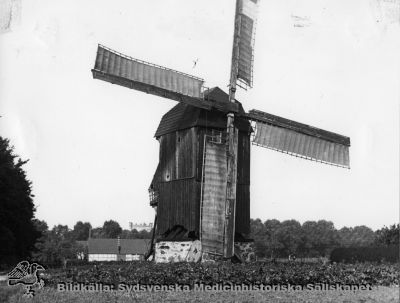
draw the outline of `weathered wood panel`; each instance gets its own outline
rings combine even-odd
[[[238,154],[237,177],[237,183],[240,184],[250,184],[250,138],[249,134],[243,132],[239,132],[238,141]]]
[[[201,207],[201,239],[203,252],[210,252],[217,253],[222,255],[224,248],[225,208],[226,200],[227,174],[227,160],[226,145],[209,142],[205,143],[204,165],[203,169],[204,179]]]
[[[179,179],[193,177],[195,170],[195,164],[194,159],[196,155],[194,151],[195,148],[196,134],[194,129],[187,129],[170,133],[160,137],[160,171],[161,181],[166,182]]]
[[[236,199],[236,204],[235,231],[244,235],[250,233],[250,158],[250,134],[239,130],[238,143],[238,177]],[[207,129],[199,127],[197,130],[197,140],[198,144],[197,148],[196,173],[196,179],[200,182],[201,178],[203,154],[204,134],[211,135],[213,130],[209,128]],[[217,131],[225,131],[225,129],[215,129],[214,128],[214,133]]]
[[[176,137],[176,133],[174,132],[161,137],[160,138],[160,170],[161,182],[167,182],[176,179],[175,158],[175,153],[176,147],[175,143]]]
[[[237,184],[236,208],[235,228],[235,232],[243,235],[244,236],[250,233],[250,185],[244,184]]]
[[[239,131],[238,142],[238,158],[237,183],[244,184],[250,184],[250,134],[245,132]],[[212,135],[213,129],[197,128],[197,141],[199,144],[197,147],[196,174],[196,178],[199,182],[201,180],[203,149],[204,139],[204,135]],[[214,132],[219,131],[225,132],[227,129],[215,129],[214,128]]]
[[[237,185],[236,204],[235,229],[235,232],[244,235],[250,234],[250,138],[249,134],[243,132],[239,132],[238,145],[238,173],[237,171],[238,179]]]
[[[176,179],[191,177],[193,177],[195,169],[193,160],[195,157],[193,141],[194,142],[196,141],[196,137],[194,128],[186,130],[178,131],[176,133],[176,149],[175,153],[176,157]]]
[[[157,212],[157,235],[161,235],[176,225],[180,225],[189,231],[194,231],[198,233],[199,229],[199,213],[200,187],[200,183],[196,182],[194,178],[189,178],[185,179],[180,179],[167,182],[162,182],[158,184],[160,196]]]
[[[235,216],[237,189],[236,185],[237,183],[237,171],[238,163],[237,163],[238,130],[237,128],[233,127],[232,123],[228,123],[229,125],[228,137],[227,142],[228,140],[227,173],[227,189],[225,211],[225,218],[224,249],[224,257],[232,257],[234,254],[234,240],[236,227],[235,224]]]
[[[212,134],[213,130],[199,127],[174,132],[164,135],[159,138],[160,144],[160,160],[158,170],[153,180],[158,183],[156,186],[159,192],[158,222],[157,235],[159,236],[175,225],[181,225],[188,230],[198,233],[200,228],[200,185],[203,156],[204,134]],[[244,132],[239,132],[238,151],[238,178],[236,200],[236,207],[235,226],[236,231],[244,235],[250,232],[250,192],[249,188],[250,180],[250,137]],[[214,133],[219,130],[217,128]],[[191,181],[190,177],[194,177]],[[189,185],[190,182],[194,183]]]
[[[200,182],[202,177],[203,154],[204,146],[204,136],[207,135],[209,136],[218,134],[219,133],[223,133],[227,130],[225,129],[205,128],[201,127],[197,127],[196,130],[197,138],[198,146],[197,144],[196,161],[196,180]]]

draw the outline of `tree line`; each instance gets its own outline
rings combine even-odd
[[[71,230],[67,225],[57,225],[50,229],[45,221],[41,221],[35,218],[35,209],[33,201],[32,184],[22,166],[27,163],[16,155],[8,139],[0,137],[0,269],[4,266],[15,264],[24,259],[35,260],[51,264],[59,263],[63,260],[76,258],[83,248],[78,241],[83,241],[89,238],[108,238],[151,238],[152,232],[122,229],[118,222],[111,220],[105,221],[102,227],[92,228],[91,223],[78,221]],[[295,220],[280,221],[273,219],[263,222],[259,219],[251,220],[251,236],[254,240],[256,251],[259,257],[285,257],[292,253],[301,256],[326,256],[333,247],[384,245],[399,244],[399,224],[383,228],[375,232],[366,226],[346,227],[336,230],[332,222],[323,220],[317,221],[308,221],[301,224]]]
[[[290,255],[295,255],[301,257],[321,257],[328,256],[334,247],[363,247],[389,245],[399,245],[399,224],[381,228],[375,232],[370,228],[366,226],[344,227],[340,229],[336,229],[333,223],[325,220],[313,221],[307,221],[302,224],[295,220],[280,221],[275,219],[266,220],[264,223],[259,219],[251,219],[251,236],[254,240],[257,255],[262,258],[274,258],[287,257]]]

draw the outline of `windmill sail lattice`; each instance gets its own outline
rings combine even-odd
[[[95,65],[92,70],[93,78],[101,80],[147,93],[177,101],[200,108],[210,110],[214,108],[224,112],[237,112],[238,108],[236,104],[232,104],[213,102],[204,99],[203,93],[204,89],[203,85],[204,80],[200,78],[167,68],[130,57],[99,44],[98,46]]]
[[[347,137],[303,124],[259,111],[253,110],[246,115],[256,123],[256,132],[252,143],[257,145],[303,158],[342,167],[349,168],[349,153],[350,139]]]
[[[253,78],[253,71],[255,31],[258,7],[258,0],[239,0],[238,5],[237,16],[239,24],[235,31],[235,37],[239,38],[238,47],[238,52],[237,79],[239,81],[252,88]]]
[[[201,97],[204,80],[187,74],[170,69],[150,63],[129,57],[100,45],[99,46],[94,70],[129,80],[146,84],[191,97]]]

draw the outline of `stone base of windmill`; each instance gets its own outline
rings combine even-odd
[[[238,261],[240,261],[246,263],[251,262],[256,260],[256,257],[254,247],[254,242],[235,242],[234,245],[234,254],[235,254],[234,258]],[[223,257],[205,252],[202,255],[202,262],[211,262],[222,261]]]
[[[161,241],[155,244],[155,255],[154,259],[156,263],[164,263],[187,262],[214,262],[223,260],[224,259],[220,256],[204,252],[203,254],[201,247],[201,242],[198,240],[194,241]],[[254,242],[235,242],[234,246],[235,248],[235,255],[241,262],[251,262],[255,260]]]
[[[235,242],[234,244],[235,254],[241,261],[246,263],[251,262],[256,260],[256,256],[254,246],[254,242],[252,241],[250,242]]]
[[[156,263],[164,263],[187,262],[196,262],[200,261],[201,257],[201,244],[199,240],[194,241],[161,241],[155,244],[155,257],[154,259]]]

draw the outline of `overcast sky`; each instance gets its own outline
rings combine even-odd
[[[133,57],[172,68],[204,78],[208,87],[219,86],[225,90],[228,83],[233,33],[234,0],[161,0],[141,1],[121,0],[107,1],[92,0],[88,1],[22,0],[20,18],[15,19],[10,31],[0,35],[0,135],[10,138],[17,154],[31,161],[25,166],[35,194],[36,216],[52,225],[60,223],[72,226],[79,220],[88,221],[95,227],[110,219],[118,221],[123,228],[128,228],[128,222],[153,222],[155,212],[149,205],[147,190],[158,162],[158,143],[153,136],[163,114],[177,103],[172,101],[93,79],[90,71],[93,66],[98,42]],[[265,220],[275,218],[280,220],[293,219],[300,221],[325,219],[333,221],[336,227],[366,225],[374,229],[399,221],[399,150],[400,50],[399,1],[353,0],[345,1],[323,0],[261,0],[255,47],[254,88],[248,91],[239,91],[237,97],[247,111],[254,108],[351,137],[350,170],[304,160],[252,145],[251,164],[251,217]]]

